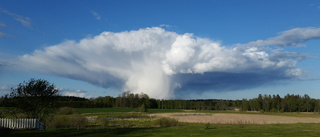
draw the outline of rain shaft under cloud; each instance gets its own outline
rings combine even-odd
[[[319,29],[313,28],[303,28],[290,30],[283,33],[277,37],[244,44],[238,44],[235,46],[224,46],[217,42],[204,38],[197,37],[189,33],[183,34],[167,31],[158,27],[151,27],[138,30],[119,32],[104,32],[92,38],[85,38],[79,41],[68,41],[55,45],[49,46],[41,50],[34,51],[34,53],[21,56],[18,63],[26,71],[59,76],[84,81],[107,88],[112,87],[135,93],[143,92],[154,98],[174,98],[180,94],[188,94],[188,92],[194,92],[234,90],[238,88],[247,88],[264,84],[273,81],[287,79],[299,79],[302,75],[304,71],[296,67],[297,62],[308,57],[308,54],[287,52],[280,50],[272,50],[266,46],[274,45],[275,49],[279,44],[279,40],[287,46],[297,46],[296,41],[300,42],[319,37]],[[296,34],[303,35],[300,33],[306,33],[301,37],[294,36]],[[308,36],[309,31],[313,35]],[[295,32],[288,36],[291,31]],[[268,42],[277,40],[277,42]]]

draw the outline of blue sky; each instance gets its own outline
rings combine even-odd
[[[278,94],[282,96],[289,94],[308,94],[314,98],[320,98],[319,78],[320,76],[319,49],[320,37],[320,2],[315,0],[285,0],[281,1],[233,0],[227,1],[163,0],[159,1],[155,0],[135,1],[126,0],[106,1],[71,0],[67,1],[57,0],[51,1],[29,0],[2,0],[0,4],[0,96],[9,93],[11,88],[30,78],[41,78],[55,84],[64,95],[72,95],[90,98],[100,96],[116,96],[127,90],[136,93],[144,92],[155,98],[173,98],[194,99],[201,98],[234,99],[251,98],[256,97],[260,94]]]

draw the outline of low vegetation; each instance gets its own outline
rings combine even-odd
[[[98,114],[111,113],[115,113],[113,112],[117,113],[122,112],[120,113],[135,112],[139,112],[138,109],[134,108],[76,108],[79,113],[82,114]],[[184,112],[184,110],[180,109],[148,109],[148,113],[169,113],[180,112]]]
[[[88,121],[86,117],[77,113],[76,109],[64,107],[62,108],[61,108],[55,113],[57,114],[52,114],[47,117],[45,123],[48,128],[77,128],[77,129],[86,127],[88,123]]]
[[[174,118],[170,118],[162,117],[164,118],[160,118],[156,120],[155,119],[155,124],[159,125],[161,127],[166,127],[177,126],[179,122],[175,119]]]

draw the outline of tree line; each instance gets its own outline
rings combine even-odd
[[[14,108],[18,108],[21,110],[25,111],[28,117],[44,117],[42,116],[35,116],[42,113],[46,114],[53,109],[46,109],[49,108],[63,107],[84,108],[109,108],[113,107],[130,108],[138,108],[142,106],[147,108],[168,109],[179,109],[202,110],[233,110],[250,111],[273,112],[320,112],[320,100],[311,98],[308,94],[302,95],[287,94],[283,98],[278,95],[263,95],[259,94],[257,98],[250,99],[234,100],[203,99],[193,100],[179,100],[177,99],[173,100],[157,99],[151,98],[145,93],[135,94],[128,91],[121,94],[117,97],[106,96],[89,99],[79,97],[65,96],[61,96],[54,85],[45,80],[39,79],[30,79],[29,81],[21,83],[8,95],[0,97],[0,107],[10,107],[10,111]]]
[[[110,108],[114,107],[119,108],[139,108],[143,103],[147,108],[166,109],[178,109],[201,110],[231,110],[250,111],[273,112],[320,112],[320,100],[311,98],[306,94],[302,96],[298,95],[290,94],[285,95],[283,98],[278,95],[263,95],[259,94],[257,98],[250,99],[234,100],[203,99],[193,100],[173,100],[155,99],[151,98],[146,94],[142,93],[138,94],[128,92],[124,92],[117,97],[108,96],[89,99],[78,97],[62,96],[58,97],[57,106],[60,107],[87,108]],[[0,97],[0,106],[5,107],[11,104],[8,97]],[[8,107],[14,107],[13,105]]]
[[[310,96],[306,94],[302,96],[298,95],[288,94],[282,98],[278,95],[264,95],[258,94],[260,95],[256,98],[247,100],[248,99],[243,99],[242,102],[242,107],[241,105],[242,110],[253,111],[275,112],[319,112],[320,110],[320,100],[315,100],[317,99],[310,98]]]

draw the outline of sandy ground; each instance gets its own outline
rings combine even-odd
[[[215,114],[198,114],[193,115],[189,113],[162,113],[160,114],[150,114],[150,116],[161,117],[167,117],[174,118],[177,120],[181,122],[200,123],[224,124],[261,124],[292,123],[320,123],[320,118],[312,118],[298,117],[278,116],[263,115],[257,114],[227,114],[223,113]]]

